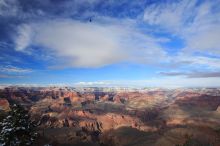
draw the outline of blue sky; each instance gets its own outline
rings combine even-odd
[[[85,0],[34,0],[30,1],[26,0],[0,0],[0,84],[19,84],[28,85],[32,84],[43,85],[97,86],[107,86],[168,87],[211,87],[220,85],[220,0],[167,0],[163,1],[153,0]]]

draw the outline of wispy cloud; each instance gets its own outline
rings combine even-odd
[[[205,78],[216,77],[220,77],[220,72],[161,72],[158,74],[165,76],[172,76],[170,77],[175,76],[184,76],[188,78]]]
[[[18,27],[18,33],[15,37],[15,41],[16,47],[15,49],[18,51],[22,51],[24,48],[28,47],[29,44],[30,46],[31,40],[31,32],[32,34],[30,26],[26,25],[20,25],[22,26]]]
[[[78,86],[82,86],[83,87],[88,86],[92,86],[90,87],[95,86],[107,86],[111,85],[111,84],[105,81],[96,81],[92,82],[78,82],[73,85]]]
[[[163,64],[162,64],[164,68],[173,68],[178,69],[183,68],[191,70],[192,69],[197,69],[208,70],[213,71],[220,70],[220,60],[219,58],[211,57],[196,55],[185,53],[179,53],[178,55],[174,56],[167,56],[166,60],[164,60]]]
[[[0,3],[0,16],[16,16],[19,10],[18,3],[18,1],[16,0],[1,0]]]
[[[178,1],[170,3],[157,3],[146,8],[143,19],[147,23],[158,27],[160,31],[165,31],[173,34],[174,35],[184,39],[186,46],[183,50],[189,52],[203,51],[201,52],[218,53],[220,56],[220,44],[219,40],[220,28],[220,11],[218,7],[220,3],[219,1],[207,1],[201,2],[197,0],[184,0],[182,1]]]
[[[9,78],[24,78],[26,76],[18,75],[12,75],[4,74],[0,74],[0,78],[4,78],[8,79]]]
[[[1,71],[0,72],[11,73],[29,73],[33,71],[32,69],[21,68],[9,65],[7,66],[0,66]]]

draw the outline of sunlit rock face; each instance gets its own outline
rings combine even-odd
[[[220,113],[220,104],[216,110],[217,113]]]
[[[7,111],[10,109],[8,100],[4,98],[0,98],[0,110]]]

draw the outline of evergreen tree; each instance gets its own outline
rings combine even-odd
[[[26,146],[31,145],[34,141],[37,135],[37,133],[35,133],[35,125],[30,119],[30,117],[27,111],[19,105],[14,104],[14,105],[10,107],[11,109],[8,114],[3,120],[0,124],[1,128],[0,135],[0,144],[2,144],[4,146]]]

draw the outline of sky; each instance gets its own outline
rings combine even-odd
[[[152,87],[220,87],[220,0],[128,0],[17,0],[0,0],[0,85],[57,85],[80,86],[117,86]]]

